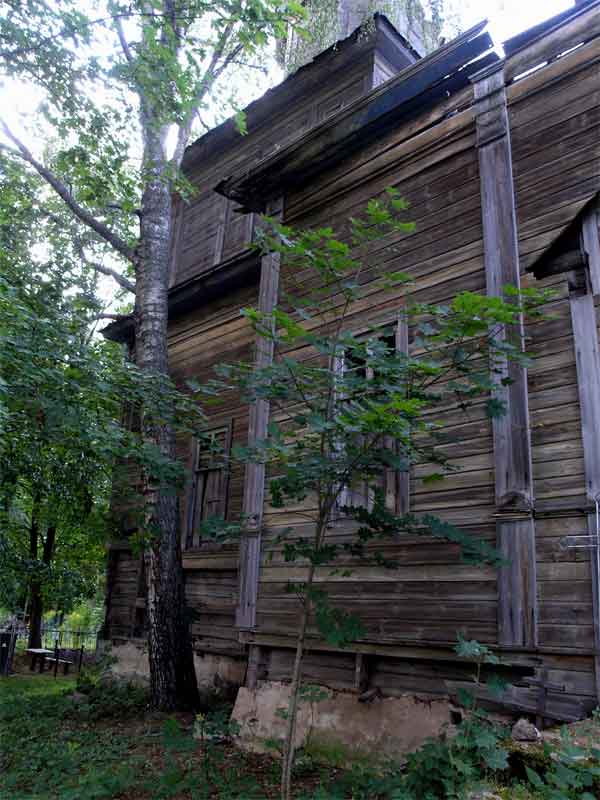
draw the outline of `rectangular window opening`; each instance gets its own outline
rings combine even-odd
[[[409,513],[409,473],[391,468],[384,470],[378,481],[374,481],[384,493],[386,508],[393,513],[399,515]],[[364,338],[369,341],[380,341],[389,351],[408,355],[408,328],[405,318],[401,318],[393,325],[369,331]],[[356,485],[344,487],[339,496],[338,503],[339,508],[352,505],[361,506],[372,509],[374,501],[374,489],[369,487],[367,481],[360,481]],[[338,358],[337,370],[346,376],[351,372],[364,379],[376,380],[377,376],[369,365],[367,356],[347,351]],[[398,441],[387,436],[383,445],[393,451],[398,449]],[[348,399],[340,396],[337,402],[342,405]]]
[[[187,507],[185,550],[202,546],[202,523],[211,518],[217,517],[227,519],[228,503],[229,463],[232,435],[232,422],[205,431],[202,438],[194,441],[193,472]]]

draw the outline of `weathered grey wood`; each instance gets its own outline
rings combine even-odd
[[[363,692],[368,688],[369,678],[368,664],[367,662],[368,656],[362,653],[358,652],[355,655],[354,685],[354,689],[359,693]]]
[[[594,660],[594,671],[596,695],[599,705],[600,703],[600,550],[596,549],[591,551],[592,601],[593,626],[594,630],[594,647],[595,651]],[[587,521],[589,534],[597,537],[598,529],[596,514],[588,514]]]
[[[533,498],[532,466],[526,369],[513,361],[495,364],[496,397],[505,405],[505,413],[493,420],[495,479],[495,495],[498,514],[497,531],[498,545],[507,562],[499,571],[498,635],[500,645],[537,646],[537,623],[535,529],[532,516]],[[504,285],[520,286],[520,273],[511,148],[503,69],[491,69],[479,75],[474,87],[486,279],[488,296],[502,297]],[[518,325],[502,330],[498,335],[523,349],[523,325],[521,320]]]
[[[240,543],[239,576],[239,603],[236,613],[236,625],[240,628],[253,628],[255,624],[260,565],[261,532],[264,498],[265,476],[265,465],[261,463],[249,463],[245,469],[243,504],[243,512],[246,528]],[[280,254],[272,253],[262,257],[258,307],[261,312],[269,314],[276,305],[279,291]],[[259,399],[250,407],[248,441],[249,445],[266,437],[268,427],[270,408],[269,401]],[[257,335],[255,363],[258,368],[270,365],[273,358],[273,343]],[[279,198],[267,211],[271,217],[281,218],[283,214],[283,198]]]
[[[586,491],[590,501],[595,502],[600,492],[600,355],[593,295],[588,294],[581,296],[571,297],[570,303],[578,380],[578,387],[586,480]]]
[[[591,294],[571,297],[570,302],[576,361],[586,482],[586,492],[590,501],[595,502],[600,498],[600,356],[594,299]],[[600,702],[600,556],[597,549],[590,549],[593,596],[593,616],[595,656],[595,676],[597,696]],[[595,536],[597,532],[596,513],[591,513],[587,515],[589,535]]]
[[[231,211],[231,203],[225,198],[220,198],[221,204],[219,219],[215,241],[215,246],[213,260],[213,265],[217,265],[222,262],[226,229],[229,222]],[[214,202],[217,202],[216,197]]]
[[[582,221],[582,239],[583,249],[587,257],[591,288],[594,295],[600,294],[600,201],[596,201],[593,205],[586,213]]]
[[[535,532],[533,520],[529,518],[520,520],[498,521],[497,525],[498,541],[498,549],[508,563],[499,569],[498,584],[499,603],[498,610],[498,639],[500,644],[529,645],[533,647],[537,640],[537,621],[535,543]]]
[[[256,689],[258,680],[259,669],[261,657],[261,647],[257,645],[251,645],[249,648],[248,663],[246,677],[246,687],[251,690]]]
[[[410,509],[410,474],[408,470],[396,472],[396,513],[400,515],[408,514]],[[396,351],[408,356],[409,352],[409,337],[408,322],[406,317],[402,316],[399,320],[396,330]]]

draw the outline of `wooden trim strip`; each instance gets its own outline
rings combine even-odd
[[[591,287],[593,295],[600,294],[600,200],[597,199],[587,211],[583,217],[582,224],[582,241],[583,249],[587,257]]]
[[[396,513],[400,515],[408,514],[410,510],[410,470],[396,472],[397,481],[396,484]],[[403,314],[398,321],[396,329],[396,350],[404,355],[409,356],[409,337],[408,320]]]
[[[536,566],[531,444],[526,369],[514,362],[505,362],[500,373],[495,378],[497,384],[496,395],[505,405],[505,414],[493,419],[495,489],[498,547],[508,563],[499,570],[498,640],[500,645],[534,647],[537,643],[537,585]],[[488,296],[502,297],[504,285],[520,286],[520,272],[511,145],[503,68],[485,72],[475,84],[474,89],[480,177],[485,270]],[[523,320],[518,325],[501,331],[498,337],[511,338],[523,349]]]
[[[598,339],[597,322],[593,295],[588,293],[582,296],[571,296],[570,305],[575,349],[578,384],[587,496],[594,502],[599,499],[600,491],[600,349]],[[594,647],[597,654],[594,659],[596,691],[597,697],[600,703],[600,575],[599,552],[592,549],[590,553],[593,596]],[[596,536],[596,513],[590,513],[587,517],[589,534]]]
[[[243,513],[246,523],[246,530],[240,542],[239,573],[239,598],[236,613],[236,627],[250,629],[255,626],[260,566],[261,536],[265,487],[265,465],[260,463],[251,463],[246,466],[244,482]],[[277,303],[279,291],[280,254],[272,253],[262,257],[258,307],[261,312],[270,313]],[[260,399],[250,407],[248,437],[249,444],[265,437],[267,432],[270,412],[269,401]],[[269,366],[273,358],[273,343],[257,335],[255,363],[257,367]],[[283,198],[279,197],[267,210],[270,217],[283,219]]]

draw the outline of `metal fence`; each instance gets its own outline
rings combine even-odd
[[[96,650],[98,630],[80,630],[44,625],[41,634],[41,647],[49,651],[58,651],[61,658],[68,658],[77,663],[79,670],[82,664],[94,659]],[[29,627],[18,621],[11,621],[0,628],[0,675],[7,675],[11,673],[13,659],[15,652],[25,654],[29,637]]]
[[[84,647],[85,651],[95,651],[98,632],[97,630],[78,630],[63,628],[59,628],[48,626],[42,626],[42,647],[53,649],[58,645],[59,649],[78,650]],[[28,630],[26,636],[28,636]]]

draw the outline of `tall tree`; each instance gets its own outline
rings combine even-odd
[[[108,247],[121,270],[102,262],[101,267],[135,295],[135,357],[138,365],[150,375],[159,389],[168,383],[167,321],[169,248],[172,192],[186,187],[179,177],[179,169],[197,117],[208,101],[217,82],[244,60],[253,59],[270,37],[285,35],[288,23],[295,24],[303,12],[299,3],[269,0],[134,0],[128,3],[106,0],[88,14],[79,1],[7,0],[0,18],[0,50],[5,74],[35,83],[44,94],[43,114],[63,144],[51,155],[35,155],[2,114],[0,124],[10,153],[33,168],[59,196],[82,228],[81,255],[95,264]],[[148,597],[150,673],[154,706],[164,710],[195,704],[197,697],[191,643],[185,620],[183,579],[176,495],[155,470],[144,470],[145,517],[143,526],[148,536]],[[175,459],[174,428],[147,406],[141,407],[142,430],[147,442],[158,447],[165,460]],[[138,136],[139,162],[131,142],[133,128]],[[172,153],[167,145],[172,136]]]
[[[336,41],[350,36],[355,29],[369,21],[376,12],[386,15],[400,32],[421,55],[429,53],[439,45],[440,36],[458,29],[456,13],[453,7],[454,0],[304,0],[307,16],[307,27],[311,32],[311,38],[300,36],[291,27],[285,40],[278,43],[278,58],[283,68],[290,73]]]
[[[37,201],[41,184],[30,181],[20,165],[13,165],[0,157],[0,426],[0,530],[5,544],[0,553],[0,570],[3,575],[2,600],[13,606],[27,596],[30,619],[30,647],[40,647],[44,600],[52,597],[64,605],[95,588],[103,560],[104,529],[112,468],[112,453],[122,438],[114,423],[118,408],[118,394],[107,390],[107,378],[112,382],[114,357],[120,358],[113,346],[89,340],[89,319],[98,311],[93,293],[94,278],[89,276],[53,236],[54,222]]]

